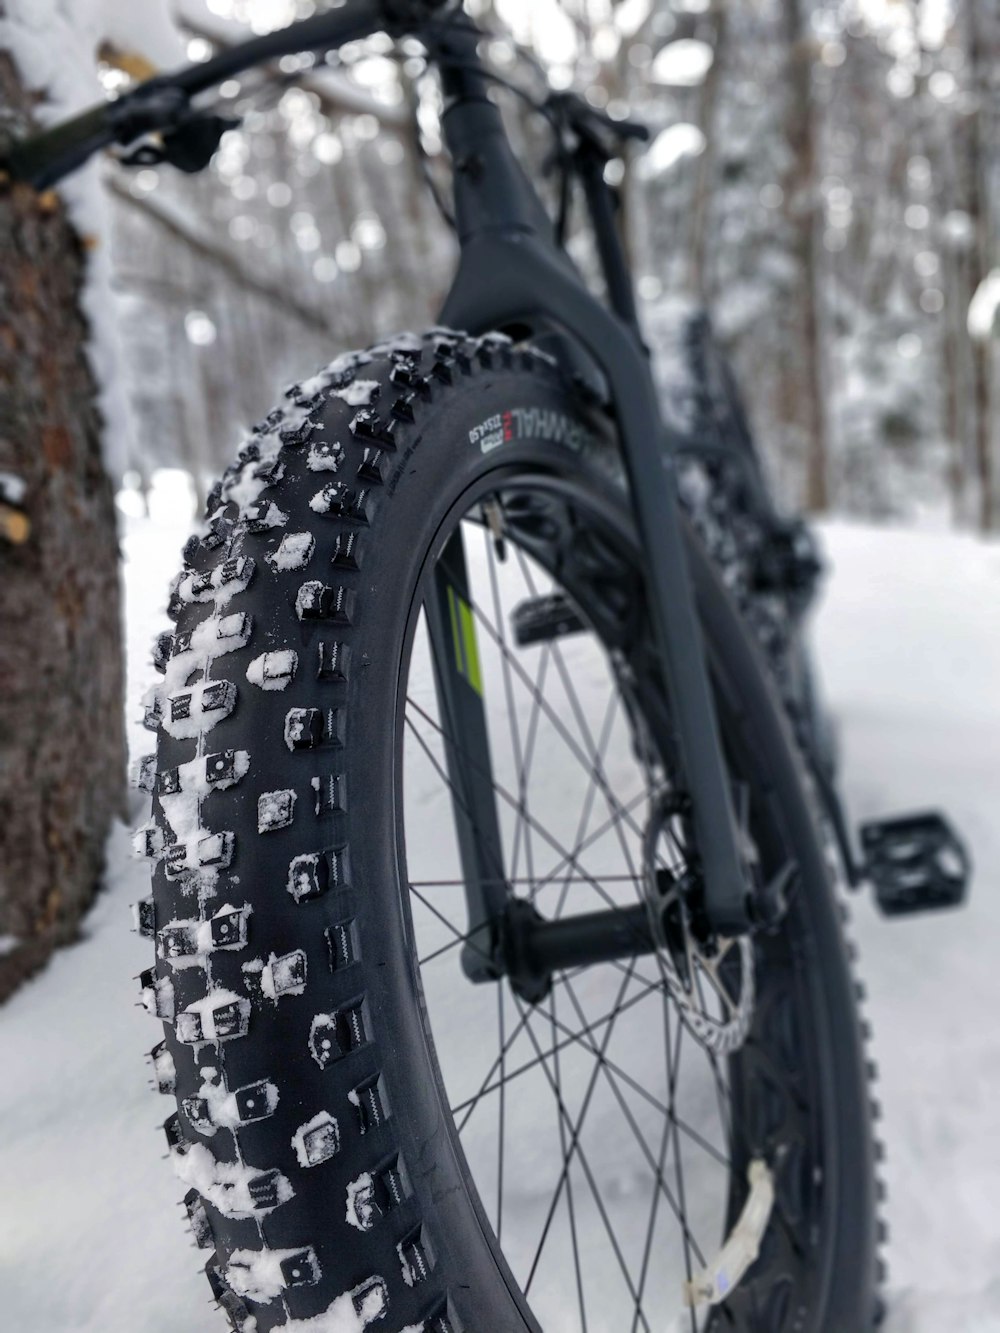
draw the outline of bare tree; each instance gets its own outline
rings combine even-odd
[[[0,1001],[43,962],[55,946],[72,939],[100,881],[105,838],[123,799],[122,663],[116,535],[112,487],[101,463],[101,426],[84,345],[89,332],[78,305],[86,253],[56,196],[9,184],[0,190],[0,465],[9,502],[0,535]],[[0,52],[0,98],[11,116],[27,117],[31,102],[10,57]]]

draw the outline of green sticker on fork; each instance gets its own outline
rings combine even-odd
[[[457,670],[478,695],[482,698],[482,681],[473,613],[470,604],[449,584],[448,591],[449,607]]]

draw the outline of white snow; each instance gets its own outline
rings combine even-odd
[[[302,584],[297,592],[296,601],[296,612],[300,619],[305,618],[305,612],[319,606],[326,587],[321,581],[311,580]]]
[[[211,1125],[207,1127],[200,1127],[202,1133],[214,1134],[219,1126],[230,1128],[240,1123],[235,1097],[226,1088],[220,1072],[212,1067],[203,1067],[202,1072],[202,1081],[198,1094],[207,1104]]]
[[[298,901],[313,894],[320,867],[320,855],[316,853],[309,853],[295,857],[290,864],[286,886],[290,894]]]
[[[346,1221],[360,1231],[369,1231],[374,1224],[378,1213],[373,1194],[373,1179],[370,1173],[364,1172],[348,1184],[346,1199]]]
[[[181,837],[180,828],[186,826],[186,819],[179,814],[175,817],[172,813],[176,808],[172,803],[177,796],[185,795],[196,800],[210,796],[213,791],[228,789],[239,782],[249,769],[250,757],[247,751],[234,751],[231,767],[227,764],[227,760],[221,756],[214,759],[214,766],[224,772],[225,776],[215,777],[210,782],[206,773],[206,759],[202,757],[182,764],[177,769],[180,791],[176,793],[161,793],[160,798],[166,817],[177,838]]]
[[[264,1083],[259,1094],[255,1094],[251,1114],[244,1118],[240,1114],[236,1093],[227,1089],[221,1071],[211,1066],[201,1066],[202,1081],[198,1094],[208,1105],[212,1127],[201,1132],[214,1133],[216,1127],[233,1128],[271,1114],[278,1104],[279,1096],[277,1088],[270,1082]]]
[[[171,954],[164,947],[161,940],[157,945],[157,953],[176,970],[195,966],[205,966],[209,955],[213,950],[241,948],[245,945],[245,937],[237,937],[234,931],[231,942],[215,943],[212,937],[212,924],[214,920],[241,910],[247,914],[252,910],[247,903],[240,910],[228,903],[218,909],[211,918],[203,920],[196,919],[174,920],[159,926],[158,933],[176,928],[183,928],[190,932],[196,948],[193,953]]]
[[[298,659],[294,650],[280,650],[262,654],[251,661],[246,670],[246,678],[263,690],[272,691],[285,689],[294,677]]]
[[[225,1216],[239,1218],[265,1214],[273,1209],[262,1206],[253,1199],[250,1189],[251,1181],[266,1173],[266,1169],[241,1162],[219,1162],[207,1147],[197,1143],[187,1147],[184,1152],[173,1151],[170,1155],[174,1171],[185,1187],[193,1187]],[[294,1190],[286,1177],[279,1175],[276,1181],[277,1206],[294,1196]]]
[[[339,1151],[340,1141],[339,1125],[335,1117],[327,1111],[321,1111],[297,1129],[291,1141],[300,1165],[307,1168],[317,1165],[333,1156]]]
[[[374,1321],[383,1317],[387,1307],[386,1289],[381,1278],[373,1278],[352,1291],[344,1293],[333,1302],[324,1313],[303,1320],[291,1319],[281,1326],[285,1333],[363,1333]]]
[[[0,470],[0,498],[6,503],[13,505],[19,505],[23,503],[27,492],[27,484],[24,479],[12,473]]]
[[[342,389],[332,391],[330,396],[340,399],[350,406],[358,407],[370,405],[378,395],[380,386],[377,381],[371,380],[357,379]]]
[[[312,710],[292,709],[286,715],[284,730],[284,737],[286,745],[289,750],[294,750],[301,745],[307,743]]]
[[[696,86],[703,81],[712,65],[714,58],[713,48],[704,41],[686,38],[670,42],[661,47],[652,64],[651,76],[654,81],[668,85],[689,87]]]
[[[158,1089],[165,1093],[174,1091],[176,1072],[174,1058],[165,1045],[156,1049],[156,1054],[150,1057],[156,1079]]]
[[[994,268],[986,276],[979,285],[970,302],[967,318],[967,326],[970,337],[977,340],[986,340],[997,332],[998,317],[1000,317],[1000,268]]]
[[[166,697],[162,725],[165,730],[176,739],[189,739],[208,732],[220,721],[229,715],[236,703],[236,691],[231,682],[206,679],[196,683],[188,690],[179,691]]]
[[[307,468],[312,471],[327,471],[336,472],[344,458],[343,446],[337,441],[318,440],[311,444],[307,460]]]
[[[339,499],[341,493],[341,487],[339,483],[324,487],[321,491],[316,492],[310,501],[310,508],[317,513],[328,513],[333,502]]]
[[[275,527],[284,526],[287,522],[288,516],[273,503],[269,503],[263,515],[258,517],[254,521],[256,527],[265,529]]]
[[[996,1333],[1000,1237],[998,1101],[1000,1097],[1000,971],[996,959],[1000,930],[1000,835],[997,767],[1000,733],[1000,548],[957,535],[890,531],[838,523],[823,529],[833,566],[816,635],[826,690],[839,719],[846,788],[852,820],[941,804],[968,837],[977,869],[971,899],[961,912],[898,922],[883,921],[863,895],[852,904],[880,1071],[881,1133],[887,1143],[889,1300],[888,1333]],[[161,1125],[173,1104],[149,1091],[148,1051],[160,1041],[160,1027],[136,1005],[136,975],[153,962],[152,944],[128,931],[128,903],[149,893],[146,867],[130,860],[128,832],[119,827],[109,841],[107,887],[86,922],[82,943],[57,955],[45,972],[0,1009],[0,1251],[4,1256],[4,1324],[30,1333],[173,1333],[222,1327],[209,1309],[205,1279],[175,1205],[181,1191],[161,1158]],[[154,631],[171,627],[163,616],[165,571],[176,565],[184,533],[180,525],[134,520],[125,527],[126,583],[129,611],[129,719],[151,675],[147,647]],[[380,1295],[360,1318],[347,1292],[319,1318],[285,1325],[286,1333],[357,1333],[378,1318]],[[132,753],[148,750],[149,734],[132,724]],[[194,1181],[199,1172],[189,1154],[180,1163]],[[504,1231],[516,1221],[505,1208]]]
[[[150,1015],[169,1021],[173,1020],[175,1000],[173,985],[169,978],[161,977],[153,980],[152,984],[142,987],[140,994],[142,1005]]]
[[[241,1030],[245,1031],[249,1018],[250,1004],[246,998],[224,988],[213,988],[203,998],[188,1005],[178,1014],[176,1031],[179,1040],[188,1041],[197,1046],[224,1039],[237,1033],[220,1030],[217,1011],[233,1005],[238,1012]],[[189,1015],[191,1022],[184,1022]]]
[[[275,1250],[266,1249],[262,1251],[237,1250],[232,1253],[225,1274],[227,1282],[237,1292],[253,1301],[266,1303],[275,1299],[287,1286],[281,1268],[282,1263],[296,1256],[302,1256],[302,1251],[293,1249]],[[320,1273],[314,1254],[310,1251],[302,1261],[303,1275],[299,1281],[317,1280]]]
[[[310,532],[285,534],[274,552],[265,557],[274,569],[283,571],[304,568],[311,556],[315,546],[315,539]]]
[[[223,501],[235,501],[242,515],[255,503],[269,483],[258,474],[260,468],[276,460],[286,435],[310,426],[310,417],[320,396],[328,391],[340,378],[372,360],[378,350],[373,348],[370,352],[350,352],[343,354],[311,377],[288,389],[278,417],[271,418],[251,434],[244,443],[255,445],[254,457],[250,457],[226,480],[223,490]],[[332,391],[342,397],[351,394],[353,383]],[[402,335],[390,345],[400,347],[408,335]],[[374,382],[358,381],[362,384]]]
[[[281,995],[298,995],[304,993],[306,982],[306,957],[302,951],[297,950],[280,957],[272,952],[268,960],[256,959],[243,964],[242,971],[249,974],[256,974],[261,994],[275,1003]]]
[[[216,566],[207,581],[200,574],[187,573],[178,580],[177,589],[180,596],[186,601],[201,602],[213,602],[218,608],[238,593],[245,590],[253,576],[255,563],[251,558],[241,557],[235,560],[223,562]]]
[[[41,94],[35,115],[43,126],[78,113],[105,98],[97,77],[96,51],[104,38],[128,50],[137,50],[155,62],[170,65],[181,63],[184,49],[170,21],[168,0],[35,0],[6,0],[4,17],[0,19],[0,47],[13,53],[26,86]],[[87,351],[98,389],[98,400],[105,425],[103,433],[104,457],[109,470],[118,475],[126,462],[126,443],[134,429],[125,386],[124,360],[110,253],[110,213],[96,160],[58,186],[77,232],[97,242],[88,252],[81,305],[90,327]]]
[[[698,126],[685,122],[677,122],[667,127],[657,135],[639,161],[637,168],[642,178],[649,178],[668,170],[683,158],[700,155],[706,148],[706,137]]]
[[[399,1243],[396,1247],[397,1255],[400,1264],[401,1274],[404,1282],[408,1287],[412,1287],[417,1279],[417,1274],[415,1274],[412,1266],[405,1255],[403,1243]]]
[[[262,793],[258,798],[258,831],[262,833],[288,826],[293,822],[296,793],[290,789]]]

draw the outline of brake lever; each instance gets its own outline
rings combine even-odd
[[[241,121],[237,118],[221,116],[211,113],[194,113],[176,127],[142,141],[128,152],[118,155],[118,161],[126,167],[140,167],[158,165],[165,162],[188,174],[194,174],[207,167],[226,132],[239,127]]]

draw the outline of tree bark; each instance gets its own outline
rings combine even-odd
[[[969,210],[975,234],[972,256],[975,269],[970,287],[972,293],[991,270],[995,244],[989,183],[987,176],[987,146],[991,141],[992,82],[990,74],[997,52],[989,50],[973,4],[966,13],[967,53],[971,83],[976,102],[975,110],[969,119]],[[975,453],[978,488],[978,528],[985,533],[993,532],[1000,523],[1000,500],[996,492],[992,403],[994,387],[992,381],[993,357],[990,338],[986,337],[973,342],[975,421]]]
[[[800,292],[797,321],[802,341],[786,372],[784,400],[785,420],[801,432],[806,454],[805,507],[811,512],[825,512],[829,504],[829,463],[817,287],[820,258],[817,242],[817,212],[818,202],[816,121],[812,85],[812,51],[800,8],[801,0],[783,0],[782,19],[788,56],[789,111],[786,134],[790,149],[791,167],[784,186],[786,214],[795,228],[794,250],[799,270]]]
[[[700,128],[705,136],[705,147],[698,160],[696,182],[691,210],[689,286],[703,305],[708,304],[710,286],[707,272],[711,230],[709,220],[713,185],[717,171],[720,136],[717,119],[727,51],[728,15],[724,4],[714,3],[710,8],[709,15],[714,25],[713,60],[702,85],[699,113]]]
[[[101,461],[99,420],[92,377],[84,352],[88,330],[79,306],[85,252],[56,197],[18,186],[0,189],[0,472],[12,474],[25,485],[23,508],[30,527],[0,540],[0,1001],[38,968],[56,946],[72,940],[101,880],[104,842],[113,818],[123,812],[123,684],[116,530],[112,487]],[[0,53],[0,100],[5,107],[26,113],[31,102],[8,55]]]

